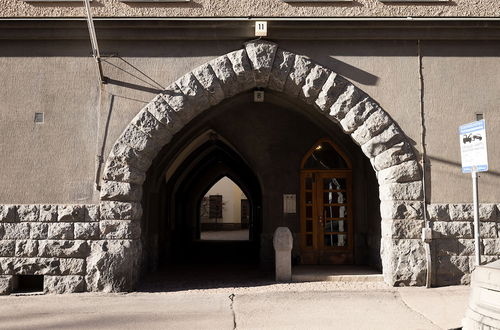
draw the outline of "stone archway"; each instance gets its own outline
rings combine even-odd
[[[243,48],[219,57],[191,71],[169,86],[138,113],[115,143],[107,160],[103,176],[100,207],[100,225],[102,241],[95,245],[87,262],[88,290],[117,291],[130,289],[136,280],[141,246],[140,239],[140,229],[142,186],[152,160],[180,129],[203,111],[239,93],[255,88],[267,88],[301,100],[323,114],[325,118],[338,124],[361,148],[364,154],[369,158],[378,178],[381,204],[382,229],[381,255],[385,282],[391,284],[420,285],[424,283],[426,269],[423,246],[419,238],[423,222],[423,211],[421,171],[416,155],[403,132],[387,113],[371,98],[344,78],[304,56],[285,51],[272,42],[258,40],[247,42]]]

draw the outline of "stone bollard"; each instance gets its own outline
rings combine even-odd
[[[291,231],[286,227],[278,227],[274,234],[273,243],[275,251],[276,282],[291,282],[292,278],[291,261],[291,252],[293,244],[293,239]]]

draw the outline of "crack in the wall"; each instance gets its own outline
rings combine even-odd
[[[233,319],[233,330],[235,330],[237,329],[236,314],[234,308],[234,303],[235,295],[234,293],[228,296],[230,297],[227,297],[231,300],[230,307],[232,313]]]

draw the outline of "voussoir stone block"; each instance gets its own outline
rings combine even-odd
[[[58,221],[61,222],[79,222],[84,221],[85,207],[82,205],[75,204],[73,205],[59,205],[58,208]]]
[[[324,67],[319,65],[315,65],[311,70],[307,76],[303,87],[299,96],[303,100],[308,104],[313,104],[317,98],[323,86],[330,75],[331,71]]]
[[[381,243],[381,252],[383,267],[383,273],[385,282],[393,286],[410,285],[422,285],[425,283],[426,269],[426,263],[425,250],[423,246],[423,242],[419,239],[398,239],[382,238]]]
[[[424,227],[424,220],[410,220],[406,219],[398,220],[389,220],[385,219],[381,221],[381,227],[382,237],[398,239],[420,239],[422,234],[422,230]]]
[[[78,240],[93,240],[98,239],[100,235],[99,230],[99,224],[98,222],[94,222],[92,223],[75,223],[74,226],[74,238]]]
[[[90,248],[86,240],[44,240],[39,242],[38,253],[38,257],[52,257],[75,258],[86,258],[89,254]]]
[[[14,277],[10,275],[0,275],[0,295],[7,295],[11,293],[13,289],[13,281]]]
[[[327,79],[316,99],[315,104],[320,110],[326,114],[330,109],[339,96],[344,90],[348,83],[349,84],[347,80],[332,72]]]
[[[382,201],[380,205],[381,215],[382,219],[404,219],[423,220],[424,203],[419,201]]]
[[[30,223],[5,223],[3,224],[4,234],[3,239],[10,240],[20,240],[29,239],[30,237]]]
[[[116,143],[116,144],[121,143],[127,145],[136,150],[140,152],[141,156],[146,153],[150,158],[154,158],[163,145],[156,141],[133,124],[129,124]]]
[[[73,232],[74,228],[74,224],[72,223],[49,223],[48,226],[48,239],[53,239],[70,240],[74,238],[74,234]]]
[[[119,166],[122,166],[122,164],[126,164],[133,168],[145,171],[148,169],[152,162],[152,158],[148,155],[141,154],[139,151],[135,150],[126,144],[119,140],[113,146],[109,157],[106,163],[106,169]]]
[[[358,129],[362,125],[364,124],[367,119],[373,112],[381,110],[379,106],[374,103],[370,98],[366,97],[352,108],[351,109],[340,122],[340,124],[344,132],[351,133]]]
[[[142,185],[146,178],[145,171],[137,169],[132,167],[128,164],[121,163],[116,161],[116,159],[112,158],[107,162],[106,168],[103,174],[103,179],[108,181],[129,182],[127,183]]]
[[[99,223],[101,239],[139,239],[141,234],[140,224],[138,221],[120,220],[101,220]]]
[[[85,281],[84,276],[76,275],[69,275],[65,276],[44,276],[44,292],[47,293],[61,294],[85,292]]]
[[[48,224],[46,223],[42,223],[38,222],[40,223],[31,223],[30,226],[30,239],[35,240],[40,240],[47,239],[48,235]]]
[[[398,200],[411,200],[415,201],[418,200],[422,200],[423,196],[422,185],[421,181],[415,181],[417,182],[401,183],[392,183],[380,185],[379,189],[380,199],[381,201]]]
[[[293,67],[295,59],[295,54],[291,53],[278,48],[274,57],[274,61],[269,80],[268,87],[273,90],[281,92],[284,90],[285,84],[289,74]]]
[[[310,71],[315,65],[308,57],[300,55],[295,55],[294,63],[292,68],[290,71],[283,90],[289,97],[298,97],[300,94],[305,83],[307,77]]]
[[[167,126],[162,123],[157,119],[148,111],[146,107],[139,112],[134,118],[131,123],[136,126],[142,131],[154,139],[157,144],[164,145],[170,141],[172,137],[172,132]]]
[[[16,241],[14,240],[0,240],[0,257],[12,257],[15,255]]]
[[[58,219],[58,205],[40,205],[39,210],[39,221],[44,222],[56,222]]]
[[[245,43],[245,49],[250,62],[253,69],[256,85],[258,87],[266,87],[268,83],[277,49],[277,44],[267,41],[260,40],[258,41],[250,41]]]
[[[184,126],[184,122],[182,120],[177,114],[167,103],[164,97],[163,93],[158,94],[145,108],[154,117],[168,128],[172,135],[176,133]]]
[[[141,244],[139,240],[116,240],[106,241],[105,240],[93,242],[91,246],[91,253],[87,260],[87,274],[86,279],[88,291],[114,292],[129,291],[133,289],[138,278],[140,265],[141,248]]]
[[[331,107],[329,113],[330,116],[333,117],[336,122],[340,122],[346,115],[361,99],[367,97],[362,91],[351,84],[346,84],[344,91],[342,92],[334,102]]]
[[[104,201],[100,203],[100,212],[102,220],[139,220],[142,215],[142,208],[140,203],[121,202],[113,201]]]
[[[434,221],[430,223],[435,234],[437,234],[437,237],[450,238],[473,238],[473,228],[471,222],[457,221]]]
[[[415,159],[415,155],[410,144],[404,141],[394,145],[376,156],[376,157],[372,159],[372,164],[375,170],[379,171],[401,163],[411,159]]]
[[[474,219],[473,206],[472,204],[451,204],[450,203],[449,208],[450,219],[454,221],[471,221]]]
[[[420,167],[417,161],[413,160],[409,160],[400,164],[381,170],[377,173],[377,177],[379,184],[391,183],[398,182],[400,183],[416,181],[421,179],[421,172]]]
[[[427,210],[429,217],[430,221],[449,221],[450,219],[449,208],[449,204],[430,204],[428,205],[427,206]]]
[[[351,137],[355,140],[357,144],[362,145],[364,144],[379,134],[384,130],[391,124],[393,123],[392,119],[388,116],[386,112],[379,108],[372,112],[370,116],[365,120],[363,124],[358,127],[352,134]]]
[[[16,222],[18,221],[17,214],[17,209],[16,205],[5,205],[7,204],[1,205],[0,203],[0,222]]]
[[[235,95],[240,92],[239,87],[237,83],[237,78],[235,73],[231,62],[227,56],[223,55],[209,62],[209,63],[213,70],[220,83],[225,99]]]
[[[18,257],[36,257],[38,253],[38,242],[40,241],[34,240],[18,240],[17,242],[16,240],[15,256]]]
[[[372,158],[387,150],[391,147],[405,139],[404,136],[400,130],[395,124],[391,124],[388,128],[378,135],[374,137],[361,146],[363,152],[367,157]],[[353,141],[357,142],[356,140]]]
[[[165,91],[160,94],[173,112],[171,114],[176,116],[176,120],[180,120],[185,124],[195,116],[195,111],[189,108],[189,103],[184,94],[176,82],[166,87]]]
[[[202,86],[208,99],[210,105],[215,105],[221,102],[224,98],[224,92],[221,85],[219,80],[216,75],[212,67],[208,63],[200,66],[192,71],[194,76]]]
[[[228,53],[227,56],[231,63],[233,71],[235,74],[238,87],[237,93],[245,91],[255,87],[256,83],[254,73],[245,49],[241,49]]]
[[[210,105],[209,99],[206,93],[205,89],[192,73],[188,73],[177,80],[176,83],[177,86],[184,96],[182,104],[182,112],[190,112],[189,120],[209,107]],[[172,106],[176,112],[176,108]]]
[[[39,220],[39,209],[38,205],[29,205],[23,204],[25,205],[18,205],[16,209],[17,209],[17,216],[20,222],[35,222]]]
[[[142,187],[137,185],[121,182],[108,181],[104,181],[101,190],[100,196],[102,200],[127,201],[140,201],[142,194]]]

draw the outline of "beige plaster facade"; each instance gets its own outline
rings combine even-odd
[[[294,237],[292,256],[300,264],[300,214],[282,214],[282,194],[300,194],[300,160],[319,138],[333,139],[353,163],[354,243],[355,263],[377,267],[391,285],[423,285],[427,279],[435,285],[469,283],[474,254],[470,175],[461,173],[457,126],[476,120],[478,113],[486,119],[490,169],[480,176],[482,255],[487,262],[498,259],[500,236],[500,152],[500,121],[498,117],[500,76],[500,7],[496,1],[386,2],[371,0],[337,2],[229,1],[194,1],[182,3],[156,3],[108,1],[92,1],[105,81],[99,81],[96,64],[90,53],[90,44],[80,2],[33,2],[0,0],[0,75],[3,85],[0,91],[0,269],[0,293],[9,293],[18,276],[45,276],[45,291],[55,292],[132,290],[139,277],[162,262],[195,255],[207,249],[196,240],[195,191],[204,191],[201,167],[217,156],[228,168],[214,166],[211,171],[241,170],[238,183],[253,202],[252,210],[257,220],[250,228],[248,254],[263,264],[273,262],[272,235],[277,227],[288,227]],[[255,19],[269,17],[269,35],[263,39],[254,38]],[[265,91],[265,102],[257,105],[252,98],[253,90]],[[214,141],[200,139],[215,127],[222,134]],[[432,243],[421,242],[422,228],[432,229]],[[198,138],[205,142],[187,153],[183,148]],[[35,113],[44,113],[44,123],[34,123]],[[209,150],[207,158],[195,158]]]
[[[227,0],[223,1],[213,0],[200,0],[185,2],[123,2],[116,0],[93,0],[92,4],[94,14],[99,17],[241,17],[409,17],[495,17],[500,16],[500,6],[496,0],[458,0],[427,2],[423,1],[417,1],[383,2],[379,0],[339,1],[323,2],[306,1],[300,2],[287,2],[280,0],[255,0],[249,1]],[[84,17],[83,7],[80,3],[51,1],[47,2],[33,2],[17,0],[0,0],[0,17]]]

